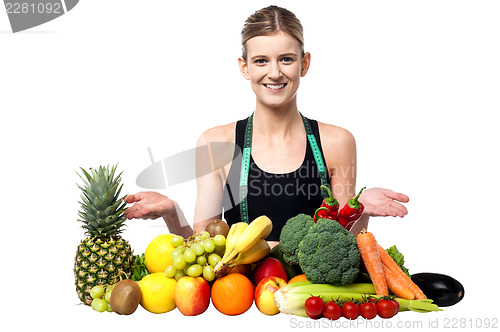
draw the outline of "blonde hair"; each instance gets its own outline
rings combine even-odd
[[[246,46],[246,42],[253,37],[269,35],[277,31],[282,31],[290,35],[298,40],[301,46],[302,56],[304,55],[304,47],[303,28],[299,20],[295,15],[295,14],[284,8],[272,5],[268,7],[260,9],[247,18],[244,25],[241,33],[242,39],[242,58],[246,61],[247,57]]]

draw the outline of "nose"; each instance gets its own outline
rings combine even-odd
[[[280,68],[279,63],[273,61],[269,67],[268,77],[273,80],[278,80],[282,75]]]

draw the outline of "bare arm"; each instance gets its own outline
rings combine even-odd
[[[212,172],[206,175],[198,176],[196,180],[197,184],[197,195],[195,207],[193,230],[198,233],[205,230],[206,226],[214,219],[221,219],[222,213],[222,205],[223,189],[221,181],[221,170],[212,170]],[[199,147],[207,144],[207,137],[204,133],[198,140],[197,145]],[[201,156],[197,156],[197,169],[200,169],[199,164],[205,162]]]
[[[198,139],[197,146],[207,146],[212,170],[208,175],[197,176],[197,195],[195,208],[194,225],[194,230],[197,232],[203,231],[208,223],[215,219],[222,219],[223,200],[224,188],[226,180],[231,164],[234,151],[234,137],[235,123],[216,127],[208,130]],[[202,157],[197,158],[197,169],[203,169],[204,167],[198,164],[204,162]],[[216,149],[211,144],[213,143],[218,144]],[[223,144],[221,148],[220,143],[229,143]]]

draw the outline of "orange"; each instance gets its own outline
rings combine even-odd
[[[307,277],[306,279],[305,274],[299,274],[301,275],[296,275],[296,276],[289,280],[288,284],[299,281],[307,281]]]
[[[228,315],[238,315],[244,313],[252,306],[253,302],[254,289],[251,281],[247,277],[240,273],[232,273],[220,278],[216,279],[212,286],[211,295],[212,302],[216,309],[222,313]]]

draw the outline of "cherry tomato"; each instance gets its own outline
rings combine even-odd
[[[383,318],[390,318],[396,315],[398,311],[397,305],[395,304],[393,300],[386,300],[382,299],[382,300],[377,301],[376,307],[377,306],[378,315]]]
[[[325,304],[323,300],[319,297],[313,296],[307,299],[305,303],[305,309],[306,313],[310,318],[314,319],[318,319],[322,317],[324,308],[325,308]]]
[[[396,304],[397,312],[399,312],[400,306],[399,302],[395,299],[393,299],[393,302]]]
[[[378,312],[377,313],[377,308],[376,304],[372,302],[367,302],[369,303],[364,303],[360,304],[360,313],[363,318],[368,319],[372,319],[376,317]]]
[[[359,315],[360,314],[360,310],[359,305],[356,304],[352,302],[346,302],[342,307],[342,312],[344,317],[348,319],[352,320],[356,319]]]
[[[330,301],[326,303],[323,313],[323,316],[331,320],[335,320],[339,319],[342,315],[342,311],[341,307],[337,305],[338,304],[334,301]]]

